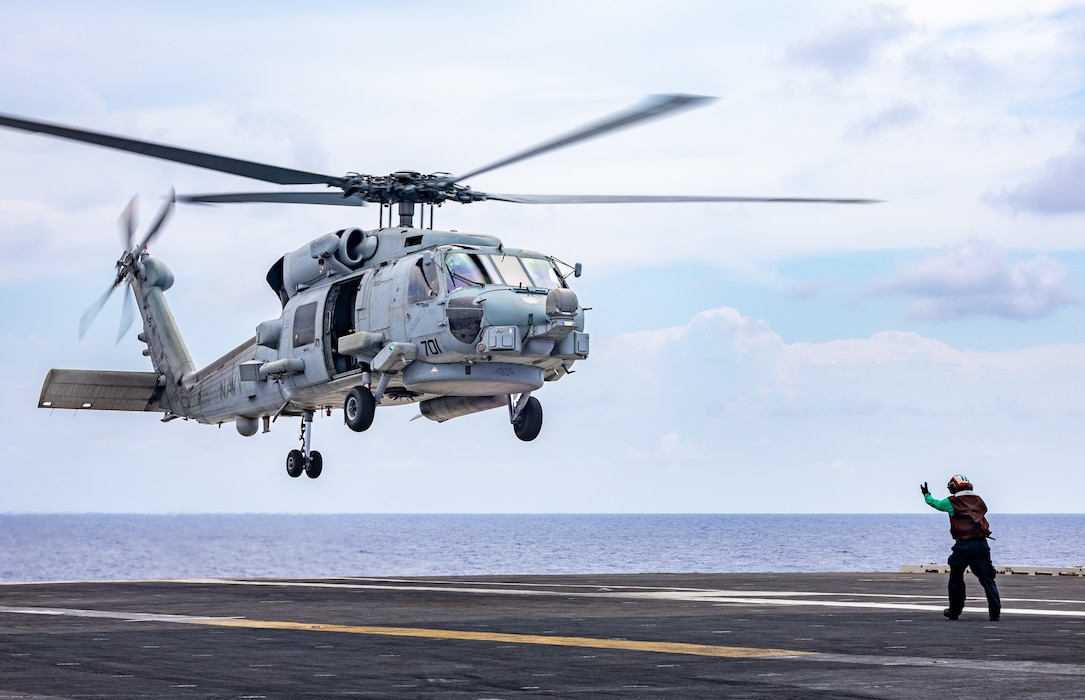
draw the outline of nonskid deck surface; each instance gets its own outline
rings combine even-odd
[[[275,698],[310,696],[485,698],[570,697],[928,698],[947,686],[971,688],[973,697],[1085,698],[1085,578],[1053,576],[999,577],[1004,606],[1001,622],[989,622],[978,584],[969,577],[969,602],[960,621],[944,620],[946,576],[935,574],[681,574],[281,580],[196,580],[0,584],[0,698],[176,697]]]

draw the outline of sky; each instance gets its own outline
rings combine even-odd
[[[284,418],[265,436],[136,413],[47,411],[35,406],[50,367],[149,371],[134,329],[115,345],[121,302],[115,297],[80,341],[79,316],[109,286],[120,247],[116,217],[137,193],[145,226],[171,187],[182,193],[266,189],[260,182],[22,132],[0,130],[0,417],[7,433],[0,512],[926,513],[918,486],[926,480],[939,498],[951,474],[969,475],[994,512],[1085,512],[1085,9],[1063,2],[604,2],[439,2],[38,3],[8,0],[0,15],[0,112],[322,173],[466,172],[662,93],[716,96],[711,104],[478,176],[474,189],[511,193],[731,195],[874,198],[883,203],[863,206],[757,204],[579,205],[447,204],[436,212],[436,227],[498,235],[509,246],[542,251],[585,268],[573,286],[588,311],[591,357],[537,394],[545,411],[543,433],[531,444],[516,440],[502,410],[438,424],[418,419],[414,407],[381,408],[370,431],[355,435],[335,412],[314,422],[313,441],[325,460],[318,480],[287,478],[284,456],[297,445],[298,421]],[[151,250],[178,278],[167,296],[195,361],[203,366],[236,346],[281,310],[263,275],[281,255],[344,226],[377,227],[377,209],[241,205],[180,208]]]

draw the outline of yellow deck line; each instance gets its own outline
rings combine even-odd
[[[766,648],[734,647],[689,643],[522,634],[400,627],[338,625],[238,619],[213,619],[209,620],[193,620],[187,624],[258,629],[271,629],[326,632],[419,638],[493,642],[575,647],[733,658],[759,658],[810,655],[814,652]]]

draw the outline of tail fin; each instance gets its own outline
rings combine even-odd
[[[171,406],[176,413],[183,415],[188,403],[185,396],[194,384],[196,367],[183,340],[174,318],[164,297],[164,292],[173,285],[174,275],[164,263],[143,253],[132,275],[132,287],[143,321],[144,329],[139,338],[149,346],[145,352],[151,359],[157,372],[166,378],[165,389]]]

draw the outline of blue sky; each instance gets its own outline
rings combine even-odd
[[[125,3],[3,3],[0,21],[0,111],[324,173],[470,170],[635,103],[648,94],[685,92],[719,97],[708,106],[483,175],[469,183],[477,189],[511,193],[698,194],[878,198],[877,206],[719,205],[444,206],[436,226],[482,232],[586,266],[575,288],[589,311],[593,355],[573,375],[539,393],[547,418],[539,440],[520,444],[498,411],[440,424],[411,420],[414,408],[381,410],[371,431],[358,436],[343,427],[338,412],[315,423],[314,438],[326,461],[317,481],[286,478],[283,462],[298,433],[293,419],[258,437],[148,415],[47,412],[34,408],[49,367],[149,369],[134,333],[114,347],[120,300],[113,300],[83,342],[77,339],[78,316],[108,286],[118,250],[116,218],[132,194],[140,193],[145,223],[171,185],[182,192],[247,190],[255,182],[4,129],[0,135],[0,379],[9,391],[0,413],[10,435],[0,512],[921,512],[917,483],[967,473],[996,510],[1081,512],[1085,342],[1085,6],[1056,2],[857,3],[559,2],[542,3],[325,3],[314,9],[283,3],[190,4],[176,8]],[[152,252],[170,265],[179,280],[168,296],[196,362],[207,364],[279,312],[262,276],[279,255],[343,226],[376,227],[376,211],[254,205],[181,208]]]

